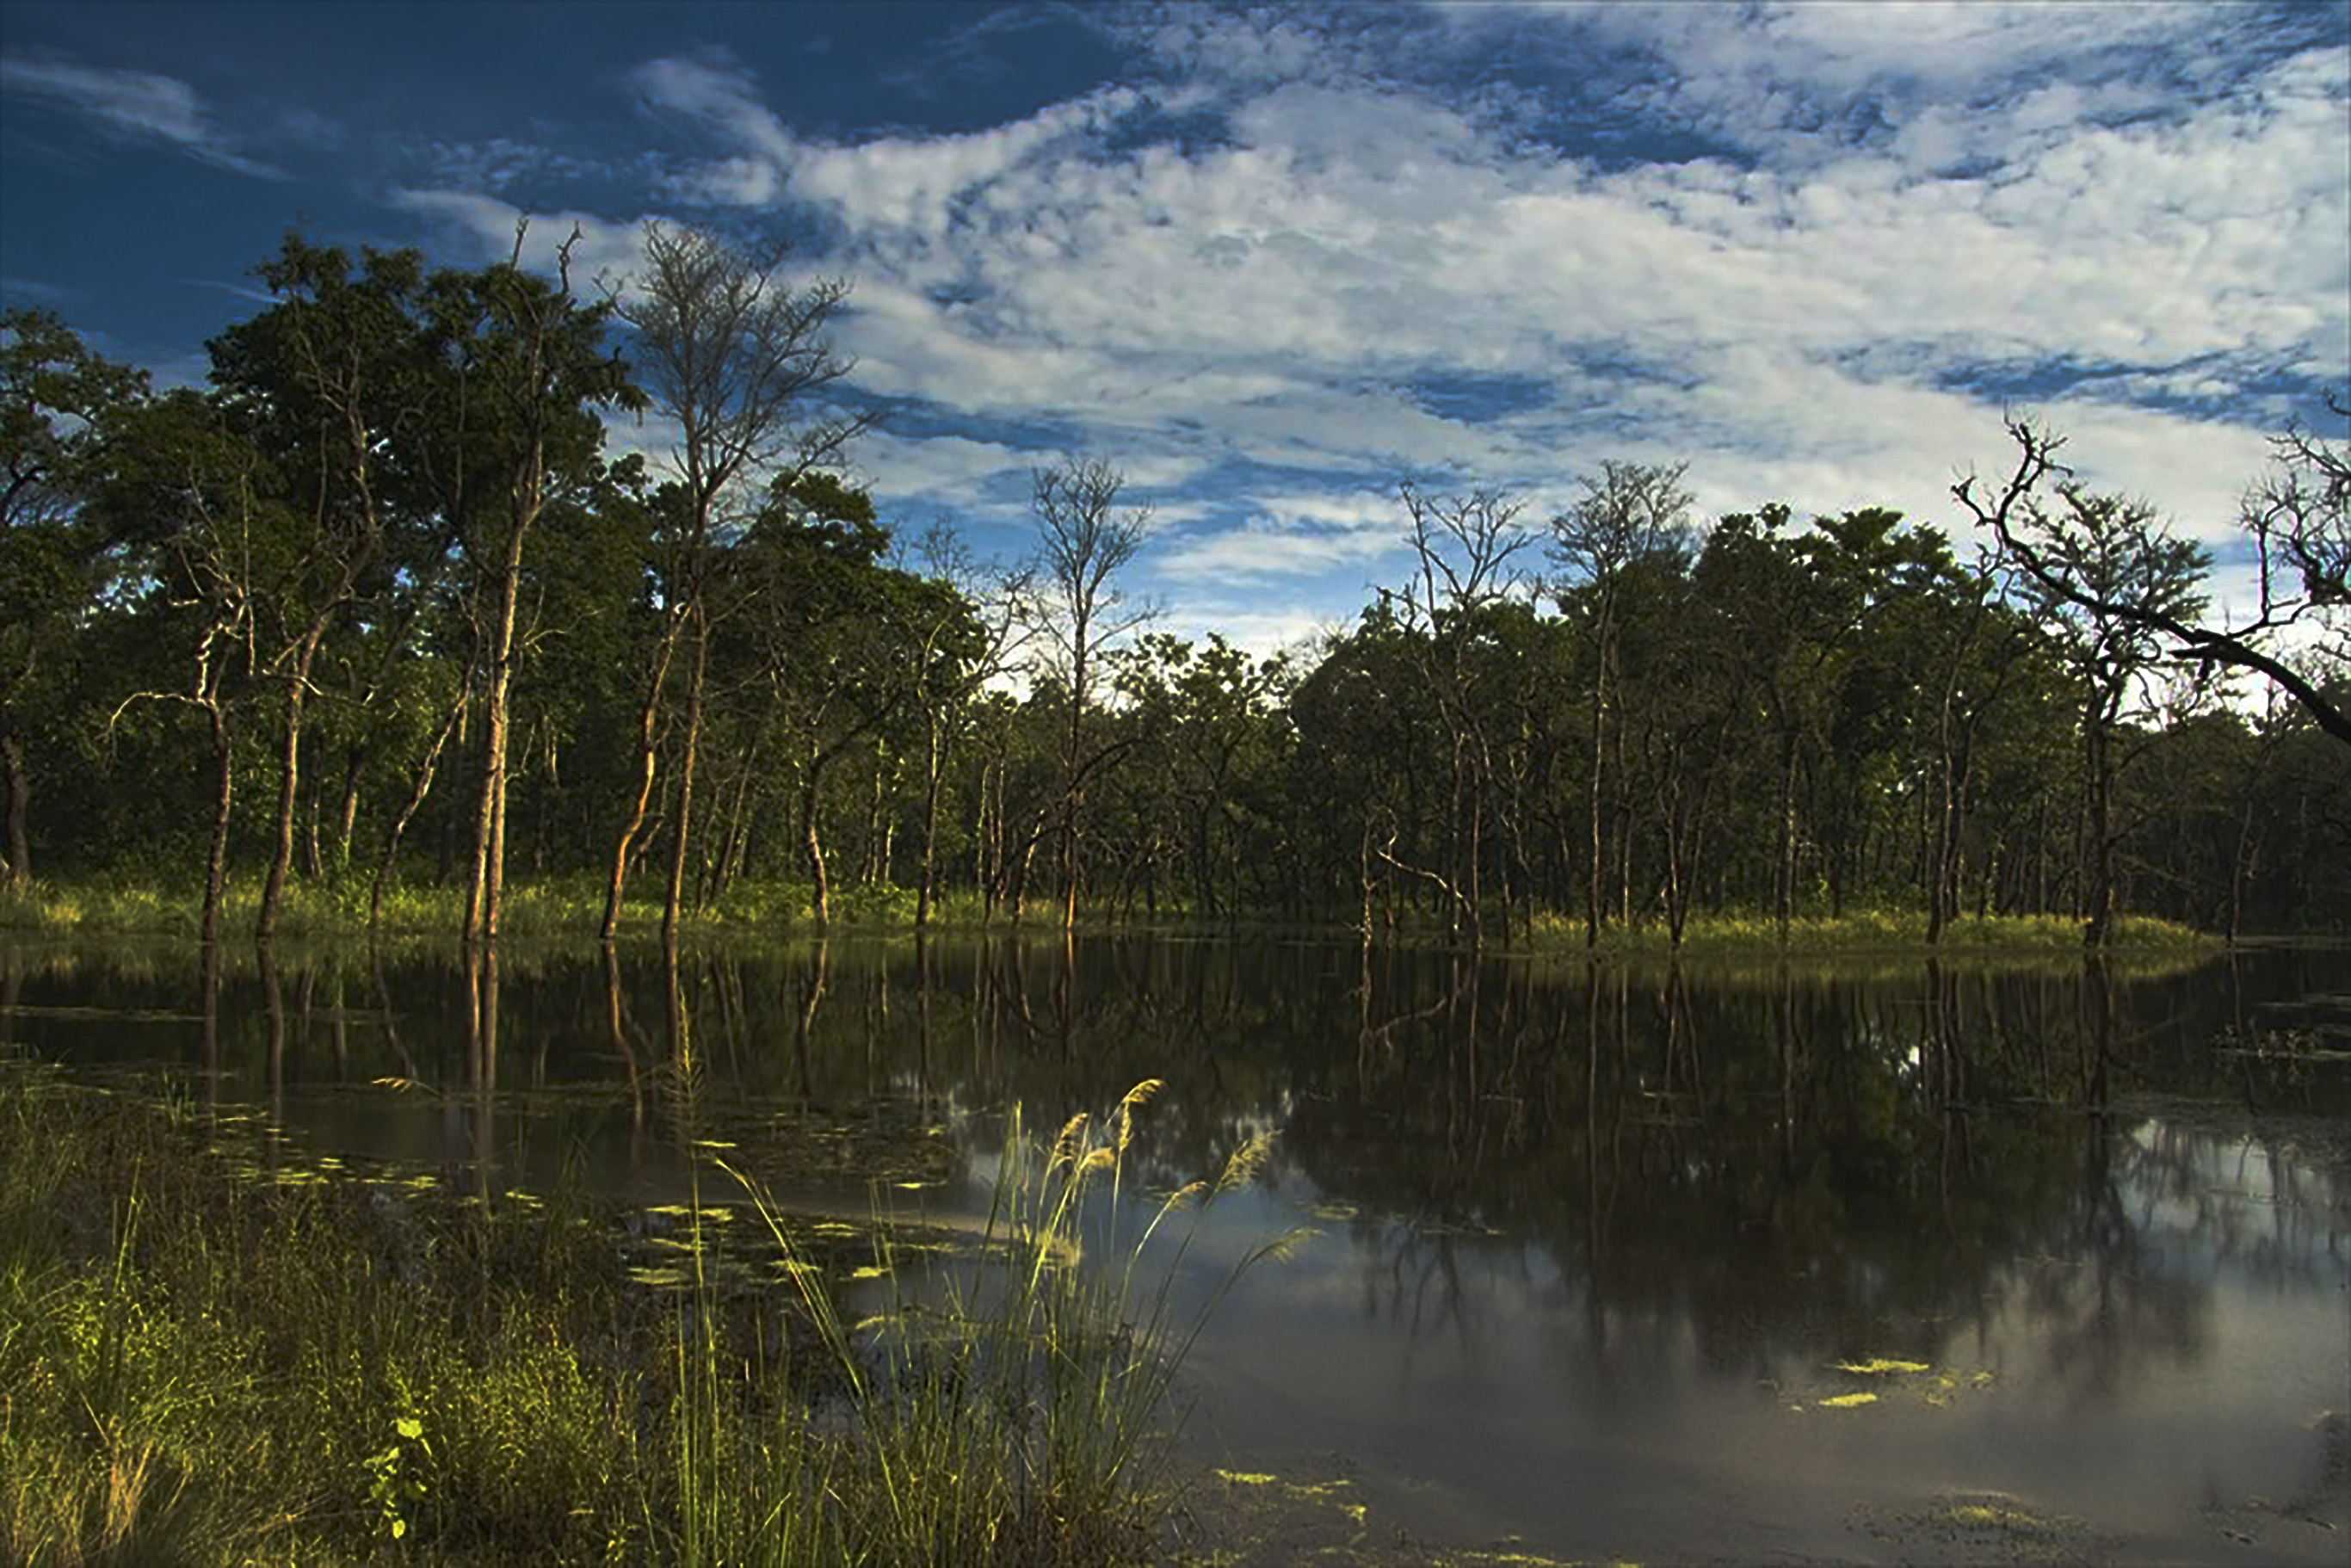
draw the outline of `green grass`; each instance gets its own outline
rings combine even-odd
[[[195,935],[199,926],[201,895],[103,878],[60,883],[35,879],[32,886],[0,894],[0,927],[53,935]],[[1775,953],[1853,954],[1928,951],[1923,912],[1873,909],[1794,918],[1784,936],[1769,915],[1736,912],[1692,916],[1680,950],[1693,956]],[[589,937],[601,929],[605,892],[591,877],[512,883],[503,897],[501,935],[520,940]],[[688,913],[684,927],[699,937],[814,929],[809,886],[794,883],[737,883],[714,906]],[[2072,917],[2043,915],[1961,917],[1946,925],[1938,950],[1956,954],[2033,955],[2079,954],[2082,925]],[[369,897],[365,882],[337,885],[297,882],[287,887],[278,934],[289,941],[353,936],[369,932]],[[387,890],[377,931],[383,936],[444,938],[456,935],[463,923],[463,890],[402,883]],[[831,927],[835,931],[909,931],[916,906],[914,892],[892,885],[851,886],[834,892]],[[2117,922],[2111,946],[2116,952],[2184,954],[2213,947],[2217,939],[2168,921],[2127,915]],[[1544,910],[1513,936],[1511,946],[1546,953],[1585,946],[1582,915]],[[975,893],[953,889],[934,899],[933,926],[948,931],[1009,926],[1008,910],[987,911]],[[1675,951],[1667,927],[1655,920],[1603,926],[1599,949],[1614,956],[1663,955]],[[249,934],[258,915],[260,879],[232,879],[223,915],[226,932]],[[633,936],[659,931],[660,901],[637,895],[623,904],[622,930]],[[1172,904],[1148,929],[1226,931],[1233,921],[1196,922]],[[1135,929],[1107,906],[1081,906],[1080,925],[1088,931]],[[1031,901],[1019,928],[1044,933],[1058,929],[1059,907],[1049,901]],[[1399,933],[1408,941],[1446,941],[1442,925],[1416,919]],[[1245,919],[1240,931],[1297,933],[1295,925]],[[1353,926],[1305,927],[1344,936]],[[1499,945],[1499,917],[1488,929]]]
[[[270,1167],[259,1150],[204,1146],[204,1120],[190,1103],[102,1093],[18,1064],[0,1065],[0,1561],[25,1564],[404,1562],[1094,1564],[1148,1560],[1161,1548],[1171,1496],[1155,1445],[1169,1377],[1207,1314],[1178,1315],[1167,1293],[1187,1207],[1247,1177],[1262,1148],[1245,1149],[1217,1183],[1186,1188],[1125,1240],[1108,1221],[1145,1084],[1101,1124],[1073,1120],[1050,1146],[1033,1148],[1014,1116],[986,1242],[929,1261],[886,1256],[893,1302],[870,1320],[851,1317],[830,1269],[747,1182],[741,1185],[773,1244],[767,1271],[696,1245],[690,1285],[666,1291],[630,1281],[614,1216],[561,1201],[468,1205],[434,1188]],[[705,1181],[733,1194],[737,1178],[715,1168]]]
[[[1963,917],[1948,923],[1933,948],[1927,943],[1927,918],[1923,912],[1869,910],[1791,920],[1784,936],[1773,916],[1751,914],[1697,915],[1688,921],[1679,951],[1689,956],[1741,956],[1779,954],[1827,956],[1895,953],[2079,957],[2083,948],[2083,925],[2076,919],[2050,915]],[[2109,950],[2129,956],[2184,956],[2211,950],[2218,939],[2173,922],[2129,915],[2117,922]],[[1663,956],[1675,951],[1667,926],[1659,922],[1601,927],[1599,949],[1613,956]],[[1582,917],[1538,915],[1527,945],[1543,953],[1579,949],[1586,945]]]

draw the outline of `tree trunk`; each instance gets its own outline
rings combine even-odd
[[[812,910],[819,926],[829,925],[830,911],[828,872],[820,836],[819,815],[819,794],[822,771],[830,758],[826,753],[811,753],[800,796],[799,823],[804,854],[812,884]]]
[[[316,643],[308,639],[290,674],[280,741],[280,779],[272,857],[266,876],[256,931],[256,941],[269,941],[275,933],[294,851],[296,807],[298,793],[300,738],[311,658]]]
[[[2104,714],[2093,715],[2085,729],[2087,812],[2085,875],[2085,947],[2102,950],[2110,937],[2115,908],[2110,825],[2111,806],[2110,739]]]
[[[647,817],[656,779],[656,731],[659,708],[675,645],[675,622],[664,627],[638,716],[638,788],[629,815],[616,839],[600,937],[605,944],[615,940],[632,848]]]
[[[1796,873],[1796,774],[1797,750],[1792,738],[1784,743],[1777,816],[1774,890],[1775,919],[1782,942],[1787,941],[1792,925]]]
[[[455,736],[466,709],[462,696],[433,741],[420,765],[413,789],[387,834],[384,849],[371,889],[369,925],[372,931],[380,923],[381,904],[394,867],[403,834],[423,804],[435,778],[437,765],[449,741]]]
[[[935,708],[926,716],[926,771],[924,818],[924,837],[915,917],[917,931],[926,926],[931,910],[935,872],[935,843],[938,806],[944,766],[943,748]]]
[[[662,929],[664,944],[675,942],[684,894],[684,872],[691,841],[692,804],[703,717],[707,669],[708,627],[698,595],[687,610],[695,654],[689,674],[684,745],[680,765],[669,876],[665,894]]]
[[[28,821],[31,783],[21,740],[5,709],[0,709],[0,789],[5,791],[5,858],[0,861],[0,888],[20,890],[28,887],[31,874]]]
[[[200,938],[207,946],[217,942],[225,892],[226,854],[234,795],[233,736],[227,713],[215,697],[209,710],[215,760],[215,808],[208,852],[205,888],[200,924]]]
[[[518,497],[506,544],[499,581],[485,703],[481,789],[477,811],[465,932],[467,940],[491,941],[497,935],[502,897],[510,701],[519,606],[522,558],[526,533],[537,508]]]

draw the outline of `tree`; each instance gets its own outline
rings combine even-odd
[[[521,253],[528,225],[522,221],[509,261],[476,272],[436,274],[428,300],[436,348],[451,370],[447,415],[454,423],[434,476],[471,571],[468,617],[473,623],[481,737],[465,922],[466,938],[495,938],[504,879],[512,687],[521,651],[525,557],[532,528],[559,489],[582,483],[597,464],[602,431],[595,408],[643,406],[622,364],[604,345],[608,306],[580,304],[572,292],[569,269],[579,230],[556,249],[557,277],[552,283],[522,271]]]
[[[2168,641],[2176,659],[2252,670],[2286,692],[2334,738],[2351,746],[2351,709],[2343,694],[2271,645],[2279,632],[2299,624],[2316,628],[2320,647],[2338,669],[2351,655],[2351,460],[2344,449],[2294,426],[2273,440],[2273,470],[2247,491],[2240,520],[2255,564],[2258,586],[2257,613],[2243,624],[2210,626],[2200,623],[2206,601],[2199,596],[2184,608],[2141,598],[2106,596],[2061,554],[2053,555],[2021,520],[2035,516],[2036,496],[2045,481],[2069,479],[2072,471],[2056,460],[2064,438],[2023,418],[2011,417],[2005,424],[2019,451],[2017,465],[1997,496],[1980,490],[1973,475],[1960,481],[1952,492],[1980,525],[1991,530],[2004,553],[2051,601],[2106,622],[2127,624]],[[2332,412],[2351,418],[2351,409],[2329,400]]]
[[[2166,650],[2189,635],[2207,601],[2199,588],[2210,560],[2199,545],[2170,536],[2151,507],[2137,500],[2093,492],[2069,477],[2055,484],[2056,507],[2046,506],[2036,491],[2041,480],[2055,471],[2056,439],[2018,421],[2010,424],[2021,448],[2020,465],[1997,501],[1979,498],[1972,479],[1960,482],[1953,493],[1994,535],[2022,574],[2027,594],[2050,628],[2079,684],[2085,781],[2085,946],[2103,946],[2116,912],[2114,854],[2118,837],[2113,820],[2119,727]],[[2252,657],[2273,663],[2256,650],[2244,649]]]
[[[43,310],[11,310],[0,316],[0,797],[5,797],[5,851],[0,851],[0,890],[23,886],[31,875],[30,816],[32,773],[26,749],[27,706],[37,687],[71,653],[73,623],[89,600],[105,539],[85,519],[81,507],[96,480],[109,428],[146,394],[146,374],[93,354],[58,318]]]
[[[915,915],[917,930],[927,926],[935,902],[941,796],[952,752],[967,729],[969,711],[985,685],[1005,673],[1027,633],[1019,628],[1020,612],[1029,596],[1028,573],[977,565],[964,542],[944,525],[936,525],[917,540],[914,553],[928,578],[946,588],[962,610],[963,627],[946,616],[927,628],[924,645],[912,655],[919,688],[914,697],[924,717],[925,789],[921,831],[923,849]],[[959,631],[968,635],[966,659],[958,665],[936,656]]]
[[[1649,465],[1604,460],[1601,478],[1583,480],[1587,494],[1573,508],[1551,519],[1551,556],[1566,576],[1552,586],[1563,610],[1570,608],[1571,583],[1593,653],[1589,779],[1589,828],[1586,904],[1587,946],[1596,946],[1602,916],[1604,869],[1604,815],[1608,795],[1605,768],[1611,733],[1610,723],[1621,684],[1621,598],[1626,576],[1639,565],[1658,556],[1687,557],[1687,511],[1695,499],[1682,485],[1688,465]],[[1619,855],[1620,876],[1627,873]]]
[[[227,417],[267,455],[288,490],[289,509],[303,529],[257,607],[266,622],[266,672],[282,686],[277,810],[256,936],[266,942],[274,932],[293,857],[305,718],[320,645],[383,552],[401,478],[392,472],[411,430],[422,422],[430,388],[421,327],[422,259],[415,251],[366,252],[356,273],[343,251],[287,236],[278,256],[257,270],[279,304],[214,340],[214,376]]]
[[[1484,697],[1492,662],[1482,657],[1489,612],[1519,593],[1525,582],[1514,559],[1535,539],[1518,521],[1523,504],[1493,490],[1437,497],[1406,484],[1399,487],[1409,519],[1415,573],[1396,601],[1406,647],[1420,664],[1425,690],[1446,735],[1447,806],[1443,843],[1451,851],[1430,865],[1409,868],[1444,894],[1450,929],[1475,943],[1482,941],[1483,868],[1492,765]]]
[[[822,792],[829,772],[860,747],[902,738],[914,708],[942,691],[953,689],[987,642],[967,602],[950,583],[884,564],[890,535],[877,523],[871,497],[821,473],[779,484],[735,555],[743,600],[733,619],[741,629],[768,721],[781,729],[798,776],[797,833],[820,925],[830,921],[831,879],[820,826]]]
[[[850,293],[846,281],[826,278],[795,290],[778,276],[784,250],[778,243],[749,253],[700,230],[649,224],[643,236],[645,269],[629,289],[612,288],[612,311],[631,331],[632,347],[653,405],[678,427],[668,467],[677,495],[663,514],[669,528],[664,631],[654,646],[639,710],[636,793],[614,848],[602,930],[608,941],[613,935],[632,843],[645,819],[655,779],[655,720],[681,634],[690,640],[684,734],[674,800],[672,855],[663,917],[664,936],[674,936],[681,902],[706,694],[710,627],[707,589],[717,546],[737,497],[755,495],[770,482],[784,486],[838,461],[848,443],[872,423],[872,415],[815,413],[812,401],[854,368],[833,352],[826,333]]]
[[[1033,470],[1032,509],[1040,542],[1035,629],[1046,643],[1050,672],[1063,686],[1068,707],[1062,737],[1058,808],[1064,929],[1074,927],[1080,881],[1082,805],[1088,778],[1123,749],[1117,745],[1092,746],[1087,736],[1102,656],[1108,648],[1152,617],[1153,607],[1128,602],[1116,578],[1143,548],[1150,515],[1148,508],[1119,508],[1125,478],[1114,466],[1097,459],[1072,460],[1055,467]]]
[[[1205,920],[1238,913],[1244,816],[1240,798],[1245,774],[1263,768],[1273,748],[1274,701],[1289,681],[1288,659],[1280,653],[1258,662],[1212,632],[1204,647],[1166,634],[1150,634],[1113,656],[1119,668],[1115,685],[1125,704],[1123,716],[1149,762],[1136,769],[1145,797],[1140,811],[1156,824],[1166,817],[1180,817],[1187,829],[1183,858],[1187,861],[1196,916]],[[1220,873],[1231,890],[1220,900],[1217,889]],[[1148,872],[1140,853],[1132,867]]]
[[[298,527],[279,497],[278,478],[252,443],[225,426],[215,402],[184,389],[149,402],[126,415],[114,459],[90,502],[113,536],[141,546],[131,582],[142,617],[185,666],[184,686],[136,689],[115,707],[114,721],[141,699],[182,703],[204,714],[212,748],[213,805],[200,934],[206,944],[218,939],[235,796],[236,727],[242,688],[256,674],[257,602],[282,568]]]

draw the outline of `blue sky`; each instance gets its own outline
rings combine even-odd
[[[1139,5],[0,3],[0,298],[55,308],[100,349],[185,382],[202,377],[204,340],[259,303],[251,272],[291,225],[338,244],[419,245],[436,261],[473,266],[507,253],[517,211],[549,244],[581,223],[589,276],[619,277],[648,217],[791,235],[798,264],[854,284],[837,340],[892,418],[855,460],[893,521],[956,521],[985,556],[1020,552],[1030,467],[1070,453],[1117,463],[1155,517],[1133,580],[1182,632],[1216,627],[1260,650],[1353,618],[1374,583],[1402,580],[1400,482],[1508,489],[1535,522],[1571,503],[1604,459],[1687,460],[1702,511],[1890,504],[1961,532],[1947,493],[1956,473],[2003,464],[2002,406],[2029,405],[2062,427],[2086,477],[2154,498],[2184,531],[2221,542],[2273,430],[2351,382],[2351,5]],[[614,436],[658,454],[664,432],[644,424]]]

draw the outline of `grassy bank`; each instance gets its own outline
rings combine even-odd
[[[1792,920],[1784,933],[1771,916],[1737,914],[1692,916],[1679,950],[1687,956],[1741,956],[1777,953],[1820,956],[1940,952],[1955,955],[2059,956],[2078,959],[2084,946],[2081,921],[2053,915],[1996,915],[1949,921],[1933,947],[1927,942],[1928,918],[1921,912],[1872,910]],[[2118,920],[2109,940],[2112,952],[2139,956],[2189,955],[2219,947],[2219,939],[2187,926],[2151,917],[2127,916]],[[1664,957],[1675,950],[1667,926],[1658,924],[1602,927],[1598,949],[1612,956]],[[1540,952],[1583,949],[1587,935],[1580,919],[1538,916],[1528,941]]]
[[[63,883],[41,881],[0,896],[0,929],[55,936],[194,936],[200,928],[200,895],[99,877]],[[1746,912],[1692,916],[1679,950],[1687,956],[1928,952],[1926,915],[1910,911],[1867,910],[1793,919],[1784,933],[1773,918]],[[518,883],[507,891],[501,932],[517,939],[591,937],[601,926],[604,892],[585,880]],[[684,921],[688,932],[710,938],[816,928],[805,885],[745,883]],[[1992,915],[1952,920],[1933,949],[1958,954],[2077,955],[2083,945],[2080,921],[2053,915]],[[371,932],[368,889],[297,883],[287,893],[278,932],[290,940],[360,937]],[[463,894],[455,888],[402,885],[387,894],[375,931],[392,936],[453,939],[463,925]],[[831,929],[844,932],[911,930],[915,905],[914,893],[892,886],[843,888],[833,899]],[[1192,922],[1172,908],[1155,919],[1129,923],[1102,909],[1081,917],[1086,930],[1353,935],[1352,925],[1317,927],[1255,921]],[[2111,946],[2126,953],[2181,955],[2216,947],[2219,939],[2160,918],[2132,916],[2118,920]],[[1585,948],[1584,928],[1578,915],[1544,912],[1502,944],[1499,918],[1489,926],[1489,942],[1498,949],[1554,953]],[[1612,956],[1663,957],[1676,950],[1664,922],[1603,926],[1597,950]],[[257,917],[262,886],[256,878],[231,882],[223,915],[226,932],[249,936]],[[987,915],[976,896],[956,892],[935,902],[931,919],[943,930],[980,930]],[[659,903],[637,898],[623,906],[622,931],[639,936],[659,930]],[[1398,925],[1397,939],[1438,944],[1452,940],[1440,923],[1415,919]],[[1054,910],[1038,904],[1019,929],[1047,933],[1056,930]],[[1014,928],[1001,909],[989,924],[998,931]]]
[[[690,1245],[702,1221],[689,1218],[684,1282],[665,1291],[632,1281],[616,1216],[561,1203],[464,1204],[434,1189],[256,1166],[253,1151],[216,1148],[194,1110],[78,1088],[23,1064],[0,1065],[0,1561],[30,1564],[239,1563],[1105,1563],[1154,1558],[1165,1545],[1170,1501],[1153,1447],[1167,1377],[1196,1322],[1177,1320],[1137,1240],[1102,1267],[1071,1267],[1082,1207],[1115,1182],[1140,1092],[1103,1124],[1073,1121],[1048,1148],[1014,1139],[985,1265],[967,1250],[874,1316],[852,1320],[826,1260],[764,1206],[747,1211],[771,1242],[762,1264]],[[866,1271],[897,1267],[886,1248]]]

